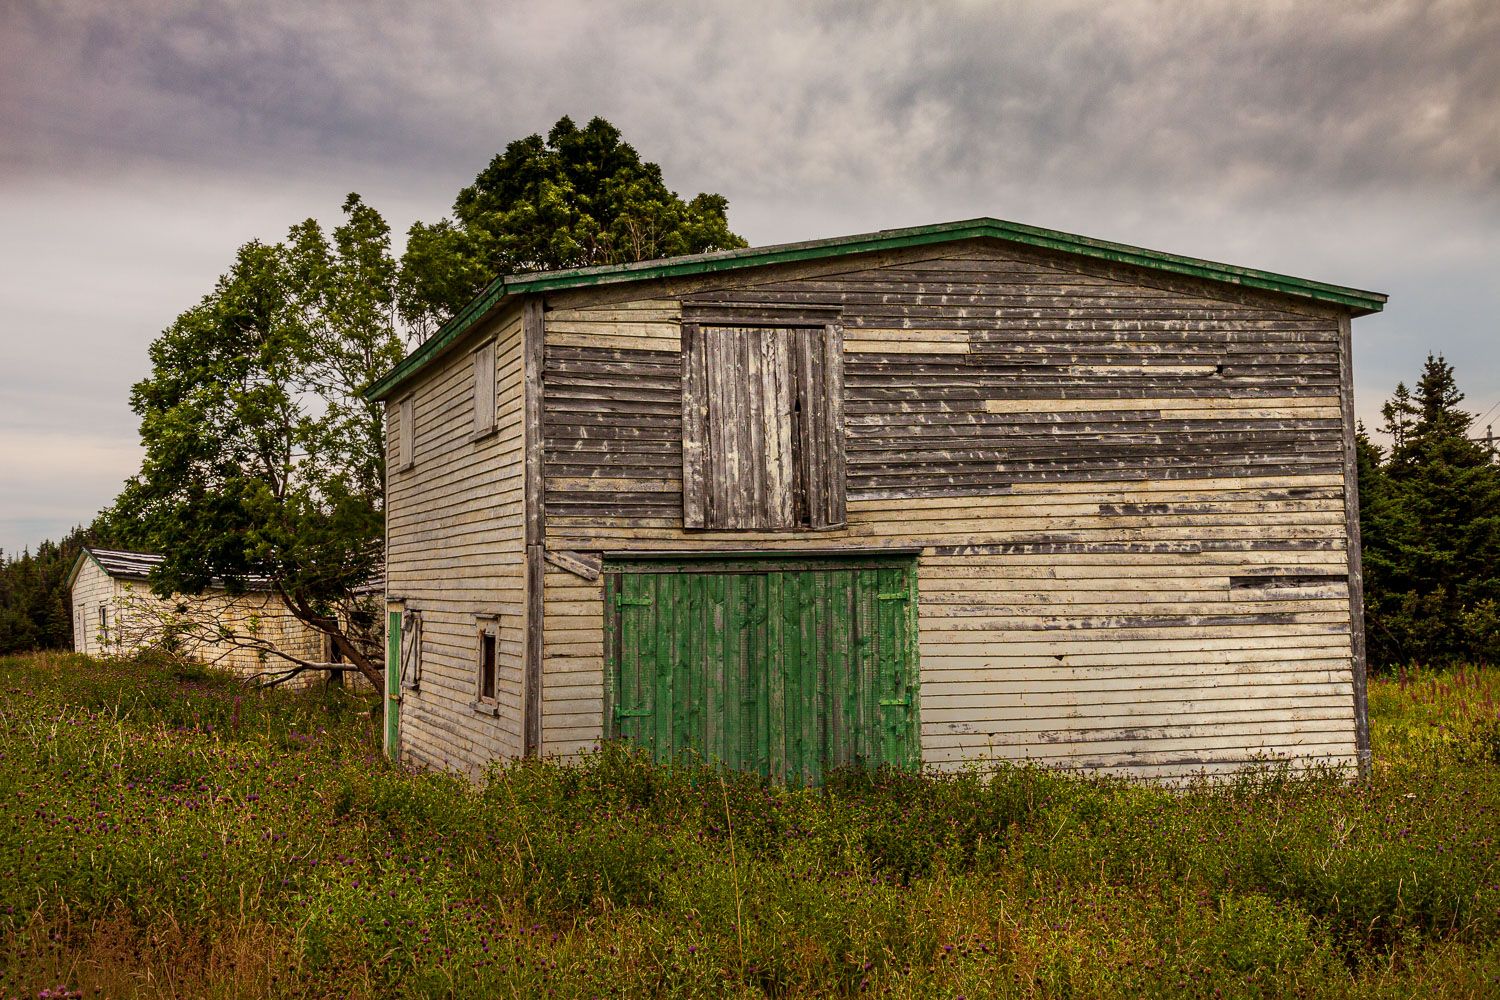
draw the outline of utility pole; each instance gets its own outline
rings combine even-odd
[[[1487,425],[1486,441],[1487,451],[1490,458],[1493,461],[1495,457],[1495,451],[1493,429],[1493,425]]]

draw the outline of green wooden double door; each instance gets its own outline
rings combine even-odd
[[[849,765],[910,767],[920,763],[915,564],[911,559],[805,560],[749,559],[622,563],[606,565],[606,722],[610,735],[650,749],[662,760],[688,750],[734,767],[793,781],[817,783],[829,767]]]

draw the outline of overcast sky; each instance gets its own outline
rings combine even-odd
[[[607,117],[684,197],[711,190],[729,197],[731,227],[757,245],[986,215],[1389,293],[1387,312],[1354,322],[1357,412],[1370,424],[1397,379],[1412,380],[1428,350],[1454,362],[1470,408],[1500,426],[1500,349],[1494,303],[1500,254],[1500,4],[1490,0],[1394,0],[1382,3],[1183,0],[987,2],[534,3],[96,0],[0,0],[0,547],[11,553],[92,519],[140,462],[128,388],[147,372],[146,345],[207,290],[247,239],[277,240],[300,218],[335,219],[344,194],[358,190],[399,232],[447,214],[454,194],[509,140],[546,130],[560,115]]]

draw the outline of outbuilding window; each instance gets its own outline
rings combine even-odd
[[[688,528],[762,530],[835,528],[845,523],[845,477],[842,330],[836,310],[685,305],[682,332],[683,482],[684,525]]]
[[[98,606],[100,640],[102,644],[108,644],[109,640],[107,604],[101,602]]]

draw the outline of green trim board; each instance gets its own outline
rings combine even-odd
[[[1042,248],[1285,295],[1348,308],[1356,316],[1380,311],[1387,300],[1386,294],[1105,241],[986,217],[958,222],[904,228],[836,238],[621,264],[504,276],[496,280],[415,351],[373,385],[365,395],[372,400],[383,399],[508,298],[527,294],[658,279],[714,274],[746,268],[983,238]]]
[[[64,588],[71,589],[85,560],[92,561],[101,571],[108,575],[108,573],[89,549],[84,546],[75,559],[64,581]]]
[[[385,687],[382,711],[384,749],[388,758],[395,761],[400,759],[399,731],[399,710],[401,699],[399,680],[399,669],[403,620],[403,612],[399,610],[387,610],[387,639],[386,662],[384,670]]]

